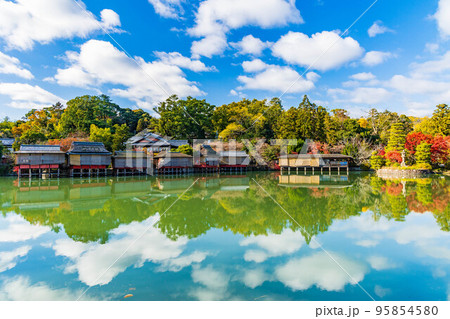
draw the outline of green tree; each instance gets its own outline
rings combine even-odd
[[[448,105],[444,104],[439,104],[441,105],[437,105],[432,117],[432,121],[435,129],[435,134],[446,136],[450,135],[450,108]]]
[[[180,145],[176,150],[176,152],[178,152],[189,155],[193,155],[193,148],[189,145]]]
[[[326,137],[325,120],[328,115],[326,109],[313,103],[312,104],[306,95],[305,95],[302,101],[297,108],[292,108],[282,114],[279,119],[276,131],[277,137],[282,139],[286,138],[306,140],[307,139],[311,139],[317,141],[326,141]]]
[[[376,170],[380,169],[385,165],[385,161],[384,157],[380,156],[376,151],[374,151],[371,156],[370,161],[371,168]]]
[[[400,151],[404,149],[405,147],[406,137],[407,133],[405,131],[404,124],[400,122],[396,122],[398,123],[393,124],[390,130],[389,131],[389,141],[387,146],[387,150],[395,150]]]
[[[110,151],[112,151],[113,137],[110,128],[100,128],[95,125],[96,124],[91,124],[90,131],[90,135],[89,137],[90,141],[95,142],[100,142],[104,144],[106,148]]]
[[[420,165],[422,164],[426,164],[431,166],[431,144],[430,144],[423,142],[417,146],[415,155],[416,163],[416,164]]]
[[[67,107],[61,117],[61,125],[62,133],[66,136],[70,133],[82,133],[89,134],[90,132],[91,124],[101,128],[111,127],[114,123],[114,122],[119,120],[118,115],[120,108],[117,104],[112,103],[109,97],[105,95],[98,96],[94,96],[84,95],[86,96],[77,97],[68,101],[67,103]]]
[[[127,125],[125,124],[120,125],[116,124],[115,126],[114,124],[114,133],[112,136],[112,140],[111,145],[112,151],[124,150],[125,146],[125,142],[130,138],[130,131]]]
[[[181,100],[177,96],[173,95],[163,102],[159,103],[161,104],[153,110],[161,116],[157,119],[153,119],[153,130],[160,134],[172,137],[175,139],[183,139],[206,138],[214,136],[213,130],[212,117],[214,106],[209,104],[204,100],[200,100],[190,97],[185,100]]]

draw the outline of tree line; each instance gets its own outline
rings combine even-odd
[[[398,159],[398,155],[404,148],[413,156],[417,148],[406,147],[406,142],[423,134],[429,143],[437,136],[445,139],[440,148],[448,142],[445,138],[450,136],[450,108],[444,104],[438,105],[434,111],[433,116],[420,118],[389,111],[379,111],[375,108],[370,109],[366,115],[359,118],[352,118],[345,109],[328,109],[311,102],[306,94],[298,106],[284,109],[280,99],[276,98],[270,100],[244,99],[217,107],[202,100],[190,97],[182,100],[175,95],[158,104],[154,109],[156,117],[141,109],[122,108],[105,95],[93,96],[85,95],[69,100],[65,107],[60,103],[41,109],[31,109],[21,120],[11,121],[6,117],[0,124],[0,136],[16,138],[15,149],[22,144],[46,143],[60,144],[66,149],[72,140],[86,140],[103,142],[110,151],[123,150],[125,141],[131,136],[145,129],[175,139],[187,139],[218,138],[224,141],[264,138],[268,141],[272,139],[296,139],[298,144],[289,146],[289,152],[300,152],[306,140],[314,141],[315,150],[325,153],[342,153],[353,156],[358,164],[369,165],[368,161],[374,151],[385,160],[383,164],[395,162],[390,159]],[[263,148],[265,157],[272,160],[279,150],[275,147],[268,144]],[[396,151],[388,156],[384,155],[390,151]],[[438,158],[430,154],[430,160]],[[408,138],[409,134],[416,134]],[[442,156],[438,161],[443,161]]]

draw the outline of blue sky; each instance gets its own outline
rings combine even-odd
[[[328,108],[346,108],[355,116],[361,116],[370,108],[387,109],[411,115],[422,116],[431,114],[436,104],[450,102],[450,0],[419,1],[355,0],[334,1],[330,0],[210,0],[196,1],[174,0],[138,0],[126,2],[117,0],[14,0],[0,0],[0,117],[20,118],[26,111],[34,107],[38,108],[85,94],[106,94],[123,107],[139,107],[151,111],[154,105],[171,94],[204,98],[212,104],[219,105],[246,98],[264,98],[281,97],[285,108],[297,105],[306,93],[313,101]],[[341,33],[372,5],[370,9],[340,38]]]

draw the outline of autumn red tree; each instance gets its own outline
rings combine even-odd
[[[445,136],[436,135],[433,140],[431,144],[432,144],[431,149],[431,159],[433,163],[445,164],[449,159],[450,142],[450,138],[449,136],[443,137]]]
[[[433,138],[431,135],[425,134],[421,132],[410,132],[406,137],[405,148],[413,155],[415,154],[417,146],[424,142],[429,144],[433,144]]]

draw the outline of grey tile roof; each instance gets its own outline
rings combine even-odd
[[[71,154],[96,154],[111,155],[111,154],[105,147],[103,143],[97,142],[73,142],[68,152],[69,156]]]
[[[17,153],[15,154],[32,153],[65,153],[63,152],[62,152],[59,145],[21,145],[20,150],[14,153]]]

